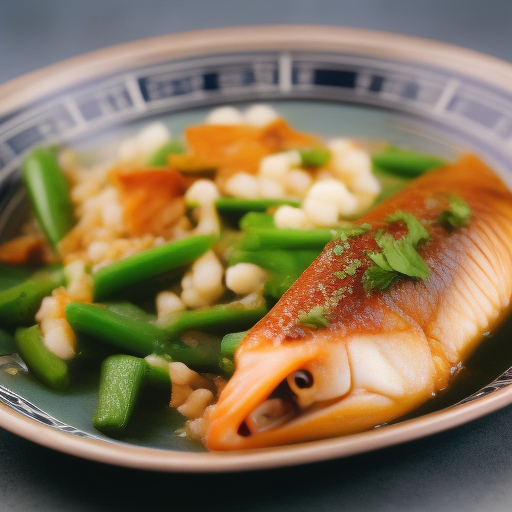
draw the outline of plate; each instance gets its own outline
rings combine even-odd
[[[397,35],[345,28],[304,26],[266,26],[214,30],[166,36],[109,48],[45,68],[0,86],[0,237],[6,238],[15,231],[25,204],[18,171],[21,160],[33,146],[62,143],[84,149],[112,143],[156,117],[166,123],[173,133],[180,133],[186,125],[203,119],[206,111],[216,105],[268,102],[298,129],[331,136],[344,136],[386,140],[393,144],[450,157],[465,151],[476,152],[489,163],[512,189],[512,65],[454,46]],[[132,432],[122,441],[111,440],[93,429],[91,419],[95,406],[97,382],[86,378],[70,395],[47,391],[23,371],[23,363],[14,357],[0,357],[0,426],[37,443],[77,456],[111,464],[162,471],[199,472],[239,471],[294,465],[348,456],[404,442],[455,427],[512,403],[512,371],[506,367],[512,355],[505,352],[497,335],[469,362],[473,378],[460,382],[444,396],[397,423],[350,436],[268,449],[213,454],[173,432],[180,419],[171,411],[161,411],[151,418],[151,433]]]

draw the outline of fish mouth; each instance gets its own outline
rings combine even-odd
[[[304,343],[302,347],[282,347],[272,350],[272,357],[265,357],[264,350],[254,350],[254,353],[247,353],[238,361],[239,367],[224,390],[209,419],[209,426],[205,443],[210,450],[227,450],[255,448],[268,445],[272,437],[278,436],[303,413],[289,384],[289,376],[301,371],[317,354],[317,348]]]

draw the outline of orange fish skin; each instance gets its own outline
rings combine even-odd
[[[332,250],[340,241],[332,241],[269,313],[245,337],[235,355],[236,371],[223,392],[211,416],[205,444],[211,450],[259,448],[359,432],[395,419],[419,406],[448,384],[452,369],[465,360],[481,340],[483,333],[495,328],[509,305],[512,289],[512,195],[500,179],[475,156],[467,155],[454,164],[444,166],[417,179],[402,191],[377,207],[359,222],[372,225],[370,232],[347,239],[350,247],[337,257]],[[399,210],[412,214],[426,227],[431,239],[417,249],[430,269],[430,276],[424,280],[401,278],[387,290],[365,293],[361,276],[372,263],[366,253],[379,249],[375,241],[375,232],[383,226],[397,238],[407,232],[403,223],[386,224],[385,219]],[[299,369],[306,369],[315,377],[312,389],[295,391],[299,412],[296,417],[274,428],[241,435],[239,429],[251,412],[262,405],[279,383]],[[466,200],[473,213],[467,224],[449,231],[436,219],[448,206],[448,193]],[[315,329],[298,322],[299,313],[319,305],[323,307],[329,326]],[[359,262],[355,273],[340,279],[334,275],[355,261]]]

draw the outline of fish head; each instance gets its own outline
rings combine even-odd
[[[320,410],[348,393],[351,387],[351,377],[346,348],[343,343],[335,343],[323,336],[316,336],[309,340],[291,341],[275,347],[270,344],[259,345],[239,352],[236,359],[236,370],[223,392],[210,417],[210,426],[207,438],[207,446],[212,450],[237,449],[283,444],[281,438],[290,439],[293,430],[301,431],[298,437],[304,437],[305,419],[304,410],[310,415],[316,409]]]
[[[332,437],[364,431],[409,412],[431,397],[434,387],[434,371],[430,352],[423,333],[415,328],[401,331],[370,333],[354,333],[338,336],[326,329],[298,341],[287,341],[274,346],[270,343],[247,344],[237,352],[235,373],[224,389],[210,416],[205,443],[210,450],[235,450],[268,447]]]

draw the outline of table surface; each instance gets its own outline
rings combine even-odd
[[[466,511],[508,511],[512,505],[512,405],[493,414],[453,430],[399,446],[345,459],[286,469],[224,475],[169,475],[112,467],[55,452],[0,429],[0,511],[102,511],[164,509],[172,510],[317,511]],[[106,46],[135,39],[204,28],[256,24],[319,24],[358,27],[389,31],[435,39],[471,48],[512,62],[512,2],[508,0],[430,0],[426,2],[411,0],[263,0],[248,2],[237,0],[52,0],[0,0],[0,83],[54,62]]]

